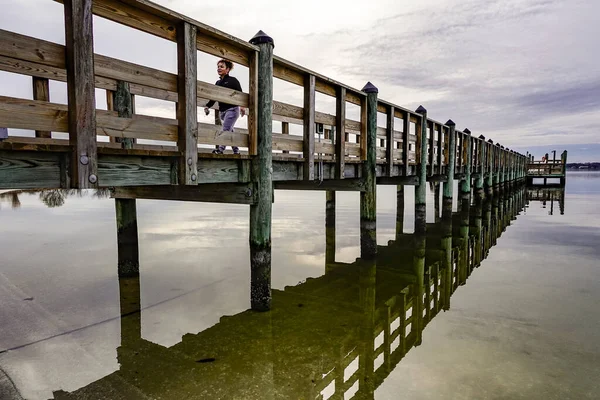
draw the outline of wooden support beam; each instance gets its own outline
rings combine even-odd
[[[180,185],[197,185],[198,137],[197,94],[197,66],[196,27],[184,21],[177,29],[178,95],[177,111],[178,129],[178,137],[177,141],[180,154],[178,165],[178,181]]]
[[[293,190],[306,190],[329,191],[355,191],[364,192],[366,188],[364,180],[360,179],[346,179],[342,180],[325,180],[321,182],[317,181],[273,181],[274,189]]]
[[[367,97],[361,98],[360,113],[360,135],[357,135],[356,142],[360,144],[360,160],[364,161],[367,160],[367,151],[368,153],[367,144],[368,117],[367,106]]]
[[[66,62],[67,78],[69,140],[72,148],[71,157],[71,186],[80,189],[98,187],[97,164],[96,123],[94,75],[93,42],[92,11],[92,0],[64,0],[66,52],[65,57]]]
[[[131,199],[115,198],[117,230],[118,258],[118,277],[126,277],[139,276],[139,255],[138,236],[137,219],[136,202],[135,198]]]
[[[282,134],[285,135],[289,135],[289,123],[287,122],[281,122],[282,126]],[[289,150],[283,150],[282,153],[285,154],[289,154]]]
[[[411,186],[415,186],[419,184],[419,176],[415,175],[410,176],[404,176],[384,177],[386,176],[381,177],[377,177],[377,185],[398,185]]]
[[[365,108],[367,116],[365,126],[367,128],[364,142],[366,142],[366,158],[363,162],[362,167],[362,178],[365,183],[365,191],[360,193],[360,230],[361,258],[364,260],[374,260],[377,254],[376,235],[376,163],[377,105],[378,89],[368,81],[363,90],[367,95]]]
[[[315,132],[315,75],[306,75],[304,85],[304,116],[303,114],[304,128],[303,155],[304,159],[303,172],[303,180],[314,180],[315,178],[314,174]]]
[[[142,199],[165,200],[220,203],[235,204],[255,204],[257,197],[255,186],[251,183],[211,183],[192,186],[182,185],[162,185],[144,186],[116,187],[112,188],[112,197],[119,199]]]
[[[456,152],[455,137],[456,139],[455,128],[455,123],[451,120],[449,120],[445,123],[448,127],[448,141],[447,146],[448,150],[447,169],[447,179],[444,183],[443,189],[444,193],[443,194],[444,202],[448,202],[452,205],[453,195],[454,180],[455,174]]]
[[[259,46],[257,89],[258,93],[257,126],[257,155],[252,158],[252,180],[257,187],[256,196],[256,204],[250,205],[250,233],[249,237],[250,247],[251,281],[250,293],[251,297],[251,309],[258,311],[268,311],[271,306],[271,225],[273,190],[272,136],[273,84],[273,39],[260,30],[249,42]]]
[[[336,179],[344,179],[346,147],[346,88],[342,86],[337,87],[336,106],[336,127],[335,148],[336,153],[335,157],[336,161],[335,175]]]
[[[50,102],[49,85],[49,79],[45,78],[39,78],[34,76],[32,79],[33,87],[33,100],[43,101]],[[36,137],[43,138],[51,138],[51,132],[49,131],[36,130],[35,133]]]
[[[395,109],[393,106],[389,106],[387,117],[386,148],[386,162],[387,166],[386,173],[388,177],[392,177],[393,165],[394,164],[393,151],[394,137]]]

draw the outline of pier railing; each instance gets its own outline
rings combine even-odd
[[[281,132],[272,132],[271,149],[275,162],[273,180],[312,180],[358,178],[362,176],[359,166],[367,160],[368,146],[374,146],[377,178],[414,177],[420,164],[427,165],[427,177],[432,180],[447,173],[451,155],[455,153],[455,174],[473,174],[509,176],[525,168],[525,157],[484,138],[472,136],[468,130],[453,130],[455,149],[450,148],[451,129],[448,125],[388,101],[376,99],[376,112],[386,124],[376,127],[376,140],[371,145],[367,139],[368,127],[367,94],[276,56],[272,58],[272,77],[301,87],[303,91],[303,108],[273,99],[270,104],[258,104],[259,47],[145,0],[69,0],[65,2],[66,46],[0,29],[0,70],[32,77],[33,100],[2,96],[0,100],[0,126],[9,128],[9,139],[0,145],[0,150],[12,153],[0,166],[0,177],[4,178],[2,164],[19,173],[18,178],[0,180],[0,187],[80,187],[181,184],[186,185],[215,182],[247,182],[249,165],[241,160],[258,155],[258,128],[260,107],[272,107],[272,120],[281,123]],[[92,14],[177,44],[177,74],[93,53]],[[224,57],[249,68],[249,91],[243,93],[197,79],[197,51],[218,57]],[[219,126],[198,121],[197,109],[210,99],[248,107],[248,128],[219,136]],[[177,105],[176,119],[135,114],[136,96],[170,101]],[[213,162],[216,158],[205,145],[234,145],[246,148],[245,155],[221,157],[233,161],[228,173],[216,177],[205,171],[224,170]],[[68,105],[53,103],[49,96],[49,80],[66,82],[69,95]],[[315,104],[316,92],[335,98],[336,114],[317,111]],[[107,110],[96,109],[95,88],[107,91]],[[10,128],[35,130],[35,138],[17,137],[10,133]],[[359,106],[359,119],[345,118],[348,104]],[[138,144],[137,139],[168,142],[168,145]],[[51,132],[69,132],[69,140],[55,139]],[[290,134],[290,125],[302,126],[303,135]],[[100,136],[109,137],[111,141],[97,140]],[[297,168],[279,166],[284,162]]]

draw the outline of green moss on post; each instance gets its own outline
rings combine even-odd
[[[257,118],[257,155],[252,158],[252,180],[255,184],[256,190],[256,203],[250,206],[250,235],[251,279],[251,309],[258,311],[268,311],[271,306],[271,224],[273,191],[272,176],[272,115],[273,93],[273,52],[274,44],[273,39],[260,30],[249,42],[259,47],[258,64],[258,98],[256,114]]]
[[[376,148],[377,116],[377,100],[378,90],[375,86],[368,82],[362,90],[367,96],[367,156],[365,161],[363,159],[362,178],[365,183],[365,191],[360,193],[360,229],[361,257],[365,260],[375,259],[377,250],[376,239]]]
[[[139,275],[139,253],[137,223],[136,199],[121,199],[117,198],[115,201],[117,229],[118,259],[118,277],[130,277]]]

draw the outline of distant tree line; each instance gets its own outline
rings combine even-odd
[[[588,162],[586,163],[567,163],[566,167],[568,168],[566,169],[583,169],[596,170],[600,170],[600,162]]]

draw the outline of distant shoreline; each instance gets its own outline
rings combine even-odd
[[[600,170],[600,162],[588,162],[584,163],[567,163],[566,168],[568,170]]]

